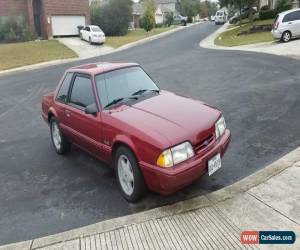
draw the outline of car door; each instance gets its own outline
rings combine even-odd
[[[68,104],[65,110],[65,124],[69,134],[73,143],[78,145],[83,149],[93,154],[98,157],[101,155],[102,149],[102,144],[100,143],[101,137],[101,116],[100,112],[93,114],[86,114],[85,110],[87,106],[92,105],[96,105],[98,110],[97,103],[95,97],[94,89],[91,77],[90,75],[76,73],[73,78],[73,82],[70,90],[68,100]]]
[[[85,40],[88,41],[89,41],[90,35],[90,31],[91,31],[90,27],[86,27],[86,34],[85,32],[86,37]]]
[[[62,83],[61,83],[56,95],[55,102],[55,108],[57,115],[57,117],[59,121],[60,127],[62,131],[67,137],[67,138],[70,136],[68,132],[70,131],[66,130],[65,121],[65,110],[67,107],[67,103],[69,92],[70,87],[73,77],[73,72],[67,72],[62,79]]]
[[[300,36],[300,10],[296,11],[293,14],[294,32],[295,36]]]
[[[299,32],[297,28],[297,21],[298,23],[297,16],[297,11],[289,13],[283,18],[284,29],[286,30],[289,30],[292,34],[293,37],[299,35]]]
[[[85,27],[83,30],[82,36],[84,40],[87,40],[88,34],[87,36],[88,30],[89,27]]]

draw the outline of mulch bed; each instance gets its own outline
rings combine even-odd
[[[238,36],[243,35],[251,34],[255,33],[264,32],[268,32],[272,30],[273,25],[271,24],[266,24],[264,25],[255,25],[248,30],[244,31],[241,32],[237,34]]]

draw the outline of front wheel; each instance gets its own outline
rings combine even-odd
[[[291,37],[291,33],[289,31],[285,31],[282,35],[281,41],[282,40],[283,42],[287,42],[290,41]]]
[[[70,149],[71,144],[69,142],[62,133],[60,129],[59,125],[57,121],[53,116],[50,121],[50,130],[52,143],[54,147],[56,152],[59,154],[63,154],[67,153]]]
[[[122,192],[123,197],[130,202],[135,202],[139,200],[143,195],[146,189],[143,176],[141,172],[136,158],[132,152],[128,148],[121,146],[117,151],[115,157],[115,164],[118,184]]]

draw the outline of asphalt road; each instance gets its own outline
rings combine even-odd
[[[233,137],[231,145],[224,159],[222,168],[211,177],[205,176],[191,186],[169,197],[165,197],[151,193],[137,205],[128,204],[121,196],[117,187],[113,171],[108,167],[75,148],[69,155],[63,157],[55,154],[50,141],[48,128],[40,116],[40,101],[43,94],[55,88],[65,69],[78,62],[0,77],[0,235],[0,245],[55,233],[107,219],[148,209],[219,189],[236,181],[262,168],[300,144],[300,70],[300,62],[292,59],[262,54],[227,51],[218,51],[199,48],[199,42],[217,28],[209,23],[191,27],[161,39],[101,58],[87,60],[90,62],[102,60],[109,61],[131,61],[140,63],[153,77],[161,88],[187,95],[205,101],[222,109]]]

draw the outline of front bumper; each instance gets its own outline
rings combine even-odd
[[[162,168],[148,164],[144,162],[140,162],[140,164],[144,177],[146,183],[149,189],[156,192],[163,194],[170,194],[175,192],[190,184],[194,181],[198,179],[207,172],[208,166],[208,160],[214,156],[219,153],[223,156],[226,151],[231,139],[231,133],[227,128],[224,135],[213,143],[190,159],[171,168]]]
[[[271,33],[274,39],[281,39],[282,35],[282,33],[278,30],[276,30],[272,29]]]

